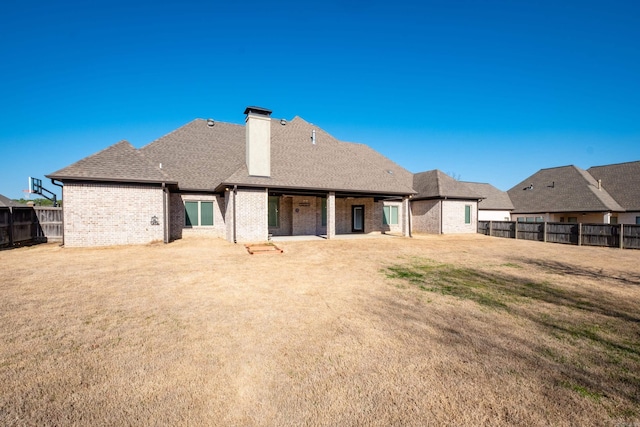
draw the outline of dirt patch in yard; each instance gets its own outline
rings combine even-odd
[[[640,425],[640,251],[568,246],[478,236],[421,236],[412,239],[392,238],[277,243],[285,252],[276,256],[250,256],[244,246],[213,239],[185,239],[166,245],[81,249],[42,245],[0,252],[0,424],[5,425],[381,425]]]

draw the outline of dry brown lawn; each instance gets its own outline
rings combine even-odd
[[[469,235],[279,243],[284,254],[248,255],[243,246],[212,239],[186,239],[169,244],[91,249],[62,248],[51,244],[0,251],[0,425],[126,425],[315,426],[570,425],[640,426],[640,251],[567,246]]]

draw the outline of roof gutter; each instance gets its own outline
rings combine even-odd
[[[237,186],[248,188],[269,188],[269,192],[276,191],[294,191],[314,193],[320,193],[335,192],[337,196],[339,194],[360,195],[364,197],[373,197],[377,196],[394,197],[414,196],[419,193],[413,192],[379,191],[373,190],[363,190],[341,189],[330,188],[310,187],[288,186],[278,186],[262,184],[248,184],[238,183],[224,182],[214,189],[215,192],[223,192],[225,187]]]
[[[112,178],[81,177],[48,175],[44,175],[53,181],[54,180],[62,181],[103,182],[128,183],[153,184],[162,184],[169,185],[173,184],[176,185],[179,183],[176,181],[148,180],[142,179]]]

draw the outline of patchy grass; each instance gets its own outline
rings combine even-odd
[[[388,279],[408,282],[418,289],[462,300],[469,300],[483,307],[496,310],[506,323],[530,325],[527,332],[536,335],[546,343],[538,348],[538,354],[541,360],[546,360],[556,366],[557,373],[549,376],[549,380],[599,404],[614,416],[637,414],[640,400],[640,318],[637,311],[630,310],[628,305],[599,300],[592,289],[571,288],[552,284],[549,280],[533,281],[500,271],[490,271],[480,268],[462,268],[428,259],[413,258],[408,262],[386,267],[383,271]],[[500,267],[511,267],[510,262]]]
[[[387,267],[385,271],[388,278],[393,279],[401,279],[416,285],[423,290],[471,300],[479,304],[490,308],[503,309],[507,308],[505,301],[506,295],[501,295],[497,292],[489,292],[496,289],[496,280],[492,277],[481,274],[471,269],[461,268],[446,264],[440,264],[432,260],[415,260],[412,263]]]

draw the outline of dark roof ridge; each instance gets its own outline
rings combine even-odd
[[[397,184],[409,188],[414,194],[418,194],[413,187],[413,184],[407,187],[407,183],[403,183],[395,173],[389,169],[382,169],[383,172],[387,172],[391,177]],[[353,153],[356,155],[358,154],[352,149],[352,147],[359,146],[365,147],[367,149],[379,154],[376,150],[365,144],[357,143],[353,143],[338,141],[346,144],[352,144],[350,145],[344,145]],[[380,165],[376,164],[369,159],[365,159],[368,165],[374,168],[378,168]],[[402,167],[385,156],[383,156],[395,166],[402,169]]]
[[[323,128],[317,125],[306,120],[302,117],[298,115],[297,115],[291,120],[287,122],[289,123],[293,123],[302,122],[302,124],[304,124],[315,127],[316,129],[317,130],[322,132],[331,138],[338,142],[348,143],[354,143],[341,140],[337,138],[328,132]],[[277,120],[279,121],[283,119],[271,119],[273,120]]]
[[[442,172],[438,169],[435,169],[434,172],[435,172],[436,182],[436,186],[438,194],[442,194],[443,192],[442,185],[441,181],[440,176]]]
[[[167,137],[175,133],[184,127],[200,119],[194,119],[173,130],[161,136],[142,146],[141,149],[148,147],[162,139]]]
[[[140,149],[146,148],[161,140],[170,136],[174,134],[193,123],[202,121],[206,121],[210,119],[196,118],[163,135],[158,137],[150,142],[142,146]],[[216,123],[229,125],[244,126],[240,124],[220,121],[214,121]]]
[[[636,161],[631,161],[615,163],[608,164],[602,165],[598,165],[589,167],[589,169],[595,168],[599,168],[611,166],[616,166],[635,163],[640,163],[640,160],[634,160]]]
[[[545,170],[559,169],[566,168],[570,168],[572,167],[578,169],[582,169],[577,166],[573,164],[567,164],[569,165],[557,166],[546,168],[541,168],[540,171]]]
[[[491,183],[487,182],[471,181],[464,181],[460,180],[459,182],[464,183],[481,184],[487,184],[492,185]]]

